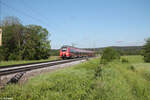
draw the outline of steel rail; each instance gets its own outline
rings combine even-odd
[[[36,62],[26,63],[20,64],[8,65],[0,66],[0,69],[9,68],[20,66],[28,65],[37,64],[49,62],[60,61],[62,60],[60,59],[61,60],[57,60],[45,61]]]
[[[18,67],[14,68],[16,67],[10,68],[5,68],[0,70],[0,76],[2,76],[16,73],[29,71],[32,70],[42,68],[49,67],[55,65],[66,63],[72,62],[75,61],[82,60],[85,58],[81,58],[77,59],[65,60],[59,61],[49,62],[47,63],[35,64],[22,67],[20,67],[22,66]]]

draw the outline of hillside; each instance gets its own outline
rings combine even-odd
[[[113,48],[118,51],[121,55],[136,55],[141,54],[141,49],[142,51],[143,46],[110,46]],[[97,52],[102,53],[102,52],[105,47],[101,48],[97,48],[93,49],[93,48],[90,50],[95,50]]]

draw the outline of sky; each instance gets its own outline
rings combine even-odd
[[[2,19],[7,16],[15,16],[19,18],[22,24],[27,25],[31,24],[40,25],[48,30],[50,34],[49,39],[51,41],[51,45],[52,49],[59,49],[63,45],[70,45],[74,44],[76,47],[83,48],[91,48],[111,46],[140,46],[144,44],[146,39],[150,36],[150,0],[0,0],[2,2],[0,5],[1,10],[0,15]]]

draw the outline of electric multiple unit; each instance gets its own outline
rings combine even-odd
[[[85,50],[70,46],[62,46],[60,50],[60,57],[64,59],[67,58],[75,58],[86,57],[90,57],[94,56],[94,52],[93,51]]]

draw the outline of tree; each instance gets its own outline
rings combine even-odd
[[[1,26],[3,30],[3,45],[4,46],[0,47],[0,61],[3,60],[32,60],[47,59],[50,55],[50,40],[48,40],[49,33],[48,32],[45,28],[43,28],[40,26],[34,25],[30,25],[24,26],[21,24],[19,19],[15,17],[6,17],[3,21],[2,26]]]
[[[143,48],[144,61],[146,62],[150,62],[150,39],[149,37],[146,41],[146,43]]]
[[[47,59],[50,55],[50,41],[48,39],[48,35],[49,35],[48,31],[44,28],[40,27],[42,26],[33,25],[30,25],[26,26],[25,30],[25,34],[24,49],[24,56],[23,54],[24,59],[37,59],[35,60],[42,59]]]
[[[19,51],[21,51],[20,48],[21,48],[21,44],[22,40],[20,39],[24,38],[22,36],[23,26],[20,22],[18,18],[14,17],[6,17],[3,21],[2,25],[3,33],[3,46],[1,48],[2,50],[0,51],[3,51],[3,56],[5,57],[2,57],[6,60],[19,60],[23,59],[21,57],[21,55]]]
[[[103,60],[101,61],[109,62],[115,59],[120,59],[120,54],[114,49],[110,47],[108,47],[104,49],[102,55],[101,59]]]
[[[60,52],[60,50],[58,49],[51,49],[50,54],[52,56],[59,56]]]

